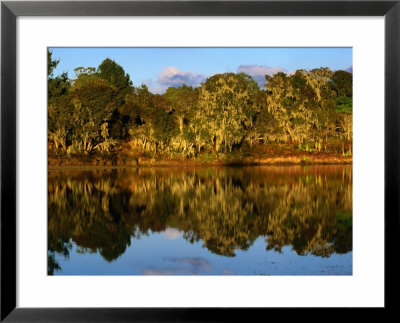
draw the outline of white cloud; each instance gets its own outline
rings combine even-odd
[[[145,275],[176,275],[183,274],[198,275],[207,272],[211,271],[212,268],[210,263],[205,259],[199,257],[189,258],[191,257],[185,258],[176,258],[170,257],[172,258],[164,258],[163,261],[172,263],[173,265],[172,267],[164,263],[162,265],[167,266],[164,268],[149,268],[144,270],[143,273]]]
[[[167,228],[163,233],[164,238],[169,240],[173,240],[179,238],[181,236],[181,232],[179,230],[171,228]]]
[[[171,66],[169,67],[165,67],[159,76],[158,75],[157,83],[159,86],[153,89],[152,88],[152,92],[161,93],[165,91],[169,87],[176,87],[180,86],[184,84],[191,86],[199,86],[201,82],[202,82],[207,78],[203,75],[186,71],[180,71],[177,67]]]
[[[205,75],[194,72],[187,71],[183,71],[178,68],[173,66],[165,67],[159,75],[156,82],[150,84],[155,86],[151,87],[151,92],[160,94],[165,92],[168,87],[176,87],[180,86],[184,84],[196,87],[206,80],[207,77]],[[249,75],[262,87],[264,86],[265,82],[265,75],[273,75],[279,72],[283,72],[288,73],[287,69],[280,67],[271,67],[259,65],[240,65],[237,70],[237,74],[242,72]]]

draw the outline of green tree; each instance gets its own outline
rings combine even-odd
[[[321,150],[322,142],[327,140],[327,136],[332,134],[334,129],[336,93],[332,89],[331,84],[331,80],[333,73],[327,68],[322,68],[309,71],[303,70],[298,70],[289,76],[283,73],[278,73],[273,76],[266,76],[267,83],[266,86],[268,94],[267,99],[267,108],[273,115],[277,122],[276,123],[278,129],[286,138],[286,142],[298,143],[300,148],[303,144],[307,150],[316,149]]]
[[[181,87],[169,87],[166,91],[165,96],[169,108],[173,114],[174,119],[179,129],[179,133],[172,138],[171,144],[174,149],[180,152],[184,155],[189,156],[194,154],[194,135],[192,121],[198,100],[198,89],[183,84]]]
[[[73,119],[75,124],[74,131],[73,145],[69,152],[80,152],[91,153],[95,147],[100,147],[99,144],[103,143],[109,139],[107,127],[112,114],[116,109],[116,97],[117,93],[115,87],[110,84],[105,80],[97,78],[84,78],[74,84],[71,89],[71,97],[74,107]]]
[[[118,64],[114,61],[108,58],[106,58],[99,66],[97,69],[98,76],[103,79],[107,81],[116,88],[117,94],[117,103],[120,107],[124,103],[126,95],[129,95],[132,85],[129,74],[125,73],[124,69]]]
[[[196,144],[199,151],[202,146],[206,146],[218,153],[222,152],[226,153],[230,152],[235,144],[239,144],[244,138],[244,130],[252,125],[253,119],[256,112],[256,108],[255,99],[259,90],[257,83],[249,76],[245,74],[224,73],[226,74],[216,74],[207,79],[201,87],[199,91],[199,99],[196,110],[194,120],[196,136]]]
[[[127,98],[125,103],[122,108],[122,112],[129,120],[129,132],[131,139],[135,145],[139,146],[145,153],[150,149],[155,149],[155,145],[154,130],[153,126],[155,117],[154,101],[153,96],[146,85],[143,84],[139,87],[134,87],[131,93]]]
[[[57,66],[59,64],[60,60],[53,60],[52,57],[52,52],[49,50],[47,50],[47,54],[48,68],[48,79],[49,79],[53,78],[53,74],[54,70]]]
[[[155,115],[154,124],[154,137],[156,141],[156,153],[159,146],[161,146],[160,148],[164,150],[169,148],[169,143],[172,138],[177,134],[176,129],[174,121],[172,115],[161,108],[159,108]]]
[[[333,90],[337,93],[336,106],[337,120],[338,128],[338,132],[341,143],[341,149],[344,156],[346,153],[346,145],[348,154],[352,154],[352,125],[353,121],[352,116],[352,73],[340,70],[334,73],[331,81]]]
[[[334,91],[336,91],[338,97],[352,97],[352,92],[353,82],[352,77],[353,77],[352,73],[347,72],[342,70],[339,70],[334,72],[332,77],[331,80],[332,87]]]
[[[88,68],[82,67],[78,67],[74,69],[74,71],[75,73],[78,81],[88,78],[93,78],[97,77],[96,70],[94,67],[86,67]]]
[[[70,118],[72,106],[70,99],[69,92],[71,85],[71,83],[66,72],[61,74],[61,75],[54,77],[53,73],[60,61],[52,59],[52,54],[48,49],[48,139],[55,149],[55,150],[62,149],[64,152],[67,148],[68,134],[69,136],[71,122]]]

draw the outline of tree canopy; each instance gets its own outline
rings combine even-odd
[[[251,76],[241,73],[223,73],[210,76],[198,88],[186,85],[168,88],[163,94],[152,94],[145,85],[133,86],[128,73],[114,61],[107,58],[97,67],[76,67],[76,79],[69,78],[67,74],[53,75],[59,61],[52,58],[52,53],[48,51],[48,112],[49,122],[48,137],[50,150],[60,155],[82,154],[91,155],[99,153],[111,155],[124,143],[128,143],[142,154],[150,156],[158,155],[191,158],[206,154],[219,158],[232,154],[244,155],[252,151],[253,147],[286,144],[300,150],[352,154],[352,74],[343,70],[333,71],[327,68],[308,70],[297,70],[290,74],[280,72],[266,77],[265,88],[260,88]]]

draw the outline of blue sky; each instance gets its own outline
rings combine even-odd
[[[189,85],[197,86],[208,77],[216,73],[235,72],[244,72],[252,76],[259,84],[263,86],[265,74],[271,75],[280,71],[289,73],[299,69],[310,69],[322,67],[328,67],[333,70],[347,70],[352,67],[352,48],[49,48],[53,53],[53,58],[61,60],[55,71],[55,75],[68,71],[69,78],[75,78],[74,68],[79,67],[97,67],[106,57],[115,61],[124,68],[125,72],[129,73],[135,87],[145,83],[153,93],[162,93],[170,86],[180,86],[183,82]]]

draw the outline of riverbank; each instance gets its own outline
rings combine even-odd
[[[116,155],[108,157],[100,156],[80,156],[62,157],[49,153],[48,158],[48,168],[71,167],[135,167],[176,166],[229,166],[262,165],[316,165],[339,164],[352,164],[352,156],[345,156],[338,154],[319,152],[285,151],[278,154],[261,154],[242,157],[233,155],[216,158],[213,156],[204,154],[196,158],[177,158],[158,156],[160,157]]]

